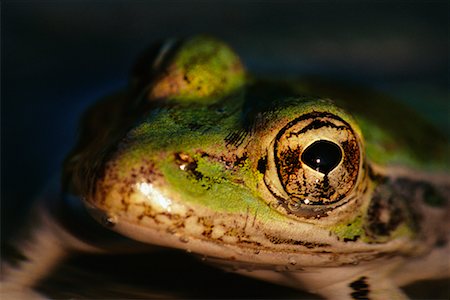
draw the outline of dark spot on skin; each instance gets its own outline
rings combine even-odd
[[[262,174],[265,174],[266,170],[267,158],[266,156],[263,157],[258,160],[257,170]]]
[[[197,221],[200,224],[204,227],[202,234],[204,237],[208,238],[212,238],[212,234],[214,227],[214,223],[212,219],[213,218],[205,217],[199,217]]]
[[[207,228],[209,229],[205,229],[202,233],[203,236],[207,238],[211,238],[212,236],[212,231],[213,229],[211,228]]]
[[[365,195],[365,193],[366,195],[369,187],[369,186],[367,183],[364,187],[364,189],[363,189],[361,194]]]
[[[321,197],[322,198],[326,198],[330,197],[329,193],[330,187],[328,175],[325,175],[322,182],[322,187],[321,192],[322,190]],[[334,192],[334,191],[335,190],[331,191]]]
[[[188,172],[190,174],[198,181],[199,181],[203,178],[203,174],[200,172],[196,170],[198,166],[197,161],[195,160],[191,157],[185,154],[180,153],[176,153],[175,156],[175,160],[177,164],[186,166],[184,170]]]
[[[415,207],[418,201],[417,197],[424,198],[419,195],[418,190],[422,190],[423,186],[420,182],[405,178],[400,178],[390,182],[388,178],[379,178],[379,183],[374,191],[367,215],[367,234],[371,235],[388,236],[401,224],[405,224],[414,231],[418,232],[421,218],[422,218],[419,212]]]
[[[440,195],[440,193],[433,188],[433,187],[426,183],[421,183],[421,188],[423,192],[423,198],[424,202],[430,206],[437,207],[443,207],[446,201],[444,197]]]
[[[249,240],[241,239],[239,239],[239,243],[243,244],[247,244],[257,246],[262,246],[262,244],[258,242]]]
[[[402,205],[406,200],[399,194],[393,193],[389,186],[383,185],[378,185],[374,192],[374,195],[370,204],[367,215],[368,221],[368,228],[371,233],[376,235],[387,236],[399,226],[405,219],[404,205]]]
[[[441,248],[446,246],[448,242],[447,238],[445,237],[440,237],[436,240],[435,245],[435,247]]]
[[[372,169],[369,165],[368,170],[368,174],[371,181],[378,183],[385,183],[388,179],[388,177],[384,176],[381,175],[375,172],[374,173],[373,167]]]
[[[236,157],[234,162],[233,165],[239,167],[245,166],[244,165],[245,162],[248,158],[248,154],[246,153],[245,152],[242,156],[238,157]]]
[[[344,238],[343,241],[346,242],[353,242],[357,241],[360,237],[360,235],[356,235],[352,238]]]
[[[327,247],[331,245],[324,243],[319,243],[303,241],[281,238],[276,236],[268,235],[270,234],[265,234],[266,238],[271,242],[276,245],[281,244],[287,244],[294,245],[303,246],[309,249],[324,247]]]
[[[402,194],[405,199],[409,199],[405,203],[407,207],[407,210],[410,215],[411,221],[411,225],[415,231],[420,229],[420,223],[424,217],[417,208],[419,201],[423,201],[424,197],[423,190],[428,187],[431,189],[435,189],[429,183],[421,181],[416,181],[411,179],[405,178],[400,178],[395,181],[393,185],[396,192]]]
[[[349,287],[353,289],[355,291],[350,294],[352,298],[352,299],[359,300],[369,300],[368,296],[370,291],[369,286],[367,282],[368,278],[366,276],[362,276],[357,280],[349,284]]]
[[[235,161],[236,163],[237,156],[230,157],[223,155],[219,157],[221,158],[215,159],[218,161],[224,164],[227,170],[228,169],[232,169],[235,165]]]

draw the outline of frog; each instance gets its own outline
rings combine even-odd
[[[249,73],[237,53],[226,43],[214,37],[200,35],[182,39],[171,39],[155,44],[138,59],[132,71],[128,88],[100,101],[87,111],[81,122],[79,140],[64,162],[60,187],[38,200],[29,234],[17,243],[17,251],[26,259],[15,265],[3,267],[2,290],[40,298],[31,288],[71,252],[111,253],[151,251],[153,246],[178,249],[207,259],[209,264],[245,276],[313,293],[328,299],[408,299],[400,287],[416,281],[450,277],[450,205],[449,144],[448,137],[414,112],[382,93],[315,77],[295,79],[258,77]]]

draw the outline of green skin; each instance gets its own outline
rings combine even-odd
[[[310,290],[326,296],[353,299],[352,293],[360,292],[373,298],[401,298],[405,296],[396,287],[420,279],[448,276],[448,267],[439,266],[439,260],[448,255],[450,181],[448,174],[448,141],[442,134],[412,112],[383,95],[357,88],[311,78],[297,81],[256,79],[246,73],[237,55],[226,45],[212,38],[199,36],[184,41],[157,56],[151,73],[134,73],[130,90],[99,102],[85,117],[80,141],[67,160],[65,167],[65,181],[70,191],[83,197],[89,210],[102,222],[106,219],[112,229],[130,238],[147,243],[182,249],[210,257],[219,265],[246,275]],[[354,157],[349,166],[342,160],[328,176],[331,183],[339,175],[338,182],[349,182],[349,187],[338,191],[339,198],[335,201],[322,197],[321,204],[303,203],[284,190],[274,159],[274,146],[279,132],[294,120],[306,115],[326,115],[333,116],[345,123],[357,148],[350,154],[342,147],[343,157]],[[305,140],[308,144],[323,139],[334,141],[336,131],[314,130]],[[323,176],[297,160],[309,173],[322,180]],[[361,282],[369,285],[369,289],[360,291],[356,286]],[[352,168],[356,173],[338,173],[343,167]],[[411,275],[417,269],[423,270],[421,276]],[[318,185],[314,193],[322,194]]]

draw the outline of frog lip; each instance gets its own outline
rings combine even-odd
[[[97,220],[122,235],[143,243],[181,249],[198,254],[234,261],[241,261],[253,264],[270,265],[289,265],[289,259],[293,257],[298,261],[298,266],[333,266],[351,263],[362,260],[370,260],[379,255],[395,255],[408,252],[415,244],[406,238],[401,238],[378,244],[369,244],[358,241],[348,243],[336,241],[336,237],[321,237],[315,234],[316,239],[324,243],[329,242],[329,246],[318,248],[311,248],[303,247],[307,241],[294,243],[290,244],[276,243],[272,245],[268,243],[261,245],[246,243],[229,242],[221,240],[209,238],[198,232],[194,233],[184,227],[172,229],[166,224],[158,223],[155,217],[148,218],[148,222],[139,220],[128,211],[111,211],[105,206],[105,201],[93,201],[87,197],[86,202],[91,212]],[[442,183],[448,183],[449,176],[435,178]],[[343,256],[338,260],[332,260],[336,255]],[[396,176],[400,176],[407,171],[402,172],[398,171]],[[166,214],[162,214],[166,218],[170,217]],[[420,177],[416,173],[414,177]],[[253,234],[249,233],[253,240]]]
[[[88,209],[92,216],[104,225],[123,236],[142,243],[166,247],[181,249],[204,256],[233,261],[255,264],[264,269],[264,266],[285,265],[294,258],[302,266],[332,266],[353,263],[357,260],[369,260],[378,255],[392,253],[404,247],[404,241],[400,240],[378,245],[372,245],[360,242],[342,243],[333,238],[328,237],[330,243],[317,244],[308,240],[291,242],[285,238],[276,236],[265,235],[269,240],[273,238],[276,242],[262,244],[244,240],[242,241],[229,242],[189,232],[181,228],[174,230],[155,222],[143,224],[125,213],[121,214],[111,214],[102,209],[88,203]],[[337,262],[334,258],[337,254],[344,257]]]
[[[147,244],[151,244],[165,247],[176,248],[205,257],[212,258],[214,261],[223,265],[237,263],[246,264],[250,264],[256,269],[272,269],[276,266],[282,266],[289,265],[293,268],[299,268],[317,266],[339,266],[372,259],[387,256],[398,255],[394,252],[403,246],[403,241],[398,240],[388,244],[366,246],[368,245],[361,244],[359,249],[355,249],[354,245],[346,249],[345,248],[316,251],[311,251],[310,249],[289,251],[285,251],[277,249],[272,249],[263,247],[257,248],[246,245],[240,245],[225,243],[217,241],[176,234],[168,234],[166,230],[145,228],[130,221],[124,218],[118,220],[114,227],[115,231],[132,239]],[[296,260],[296,267],[292,266],[292,260]],[[339,255],[340,259],[336,261],[335,256]]]

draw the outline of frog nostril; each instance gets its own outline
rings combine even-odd
[[[342,152],[339,146],[332,142],[325,140],[320,140],[315,142],[306,148],[303,152],[301,156],[301,161],[313,169],[324,174],[327,174],[333,170],[337,166],[338,166],[342,159]]]

